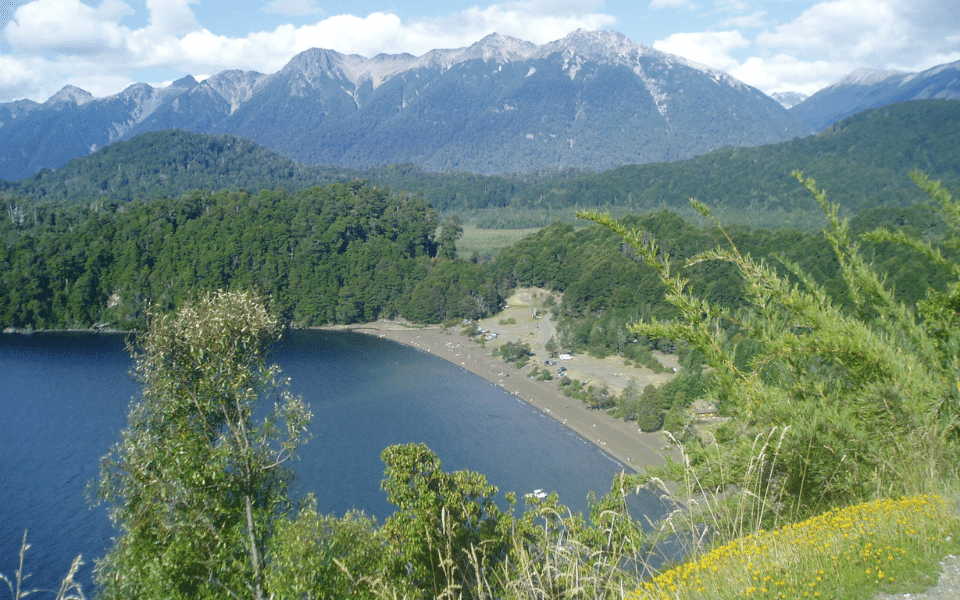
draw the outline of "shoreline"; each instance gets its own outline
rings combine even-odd
[[[651,433],[639,432],[635,423],[613,418],[604,411],[589,409],[578,399],[565,396],[558,388],[556,381],[535,381],[526,376],[527,367],[521,370],[491,355],[491,350],[451,329],[444,329],[438,325],[408,325],[398,321],[380,320],[371,323],[309,327],[305,329],[355,332],[387,339],[432,354],[478,376],[541,411],[605,453],[627,471],[637,473],[642,467],[662,465],[667,457],[679,460],[679,455],[661,432]],[[94,334],[131,333],[123,330],[87,329],[57,330],[19,330],[8,328],[3,334],[30,335],[34,333],[71,332]]]
[[[635,423],[614,418],[602,411],[589,409],[578,399],[565,396],[559,389],[555,380],[542,382],[530,379],[526,373],[490,354],[490,350],[450,329],[443,329],[438,325],[408,326],[399,322],[380,320],[372,323],[328,326],[318,328],[333,331],[351,331],[386,339],[433,354],[480,377],[538,409],[598,448],[622,466],[625,471],[636,473],[643,467],[662,465],[666,457],[679,458],[662,433],[644,433],[639,431]]]

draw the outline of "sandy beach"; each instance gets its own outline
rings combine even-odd
[[[630,470],[636,471],[641,466],[663,464],[665,456],[678,457],[662,433],[642,433],[637,428],[636,423],[613,418],[602,411],[589,409],[578,399],[565,396],[558,388],[556,379],[549,381],[535,381],[526,375],[533,367],[533,362],[520,370],[492,355],[492,350],[501,343],[535,337],[545,342],[553,332],[543,330],[549,326],[549,319],[544,317],[512,317],[517,323],[497,326],[498,321],[508,320],[503,312],[481,324],[489,328],[513,330],[499,333],[495,342],[487,342],[484,347],[462,335],[458,328],[445,329],[438,326],[412,326],[392,321],[386,321],[357,325],[332,327],[331,329],[346,329],[387,339],[431,353],[487,380],[532,405],[596,445]],[[595,359],[578,356],[563,362],[573,377],[581,381],[607,384],[612,391],[619,391],[632,378],[638,378],[643,386],[648,382],[659,384],[670,377],[665,374],[655,374],[645,369],[624,366],[621,358]],[[514,314],[533,315],[528,304],[518,303],[516,296],[511,298],[510,309]],[[540,362],[545,354],[537,352]],[[530,343],[536,352],[538,343]]]

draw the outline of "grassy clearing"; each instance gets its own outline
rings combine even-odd
[[[716,600],[738,598],[774,599],[791,598],[821,598],[868,599],[878,592],[915,591],[920,586],[932,583],[939,562],[945,555],[960,550],[960,524],[955,505],[937,496],[916,496],[895,500],[879,500],[830,511],[822,515],[770,532],[760,531],[714,549],[700,558],[664,572],[646,583],[630,596],[631,600]]]
[[[475,253],[482,259],[494,257],[500,250],[513,244],[528,235],[537,232],[541,228],[499,229],[491,229],[479,228],[473,223],[463,225],[463,236],[457,241],[458,255],[464,258],[470,258]]]
[[[475,255],[482,259],[494,258],[500,250],[514,244],[524,237],[538,231],[542,226],[526,227],[518,225],[537,223],[550,224],[558,220],[568,222],[579,228],[587,226],[576,218],[574,208],[549,215],[549,219],[540,215],[537,211],[526,211],[515,209],[511,210],[512,219],[503,222],[516,223],[517,227],[503,228],[480,227],[477,223],[496,224],[491,218],[482,216],[473,218],[463,223],[463,234],[457,242],[458,256],[468,259]],[[714,212],[726,224],[771,229],[794,229],[806,231],[817,231],[823,228],[825,221],[823,213],[814,210],[774,211],[746,211],[739,208],[733,209],[718,206]],[[708,221],[688,206],[667,208],[690,222],[700,226],[710,225]],[[623,207],[604,207],[602,212],[609,212],[615,219],[631,213],[641,214],[657,209],[651,209],[631,211]]]

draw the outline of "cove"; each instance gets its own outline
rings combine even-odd
[[[520,496],[537,488],[559,493],[561,502],[576,511],[586,511],[588,493],[604,494],[623,466],[552,419],[488,382],[438,357],[389,341],[351,331],[289,331],[271,356],[290,380],[290,389],[310,403],[314,415],[311,426],[312,439],[300,449],[300,459],[293,464],[297,479],[294,495],[315,494],[320,511],[340,515],[353,508],[375,515],[380,523],[394,510],[379,487],[383,469],[379,453],[390,444],[424,442],[440,457],[445,471],[468,469],[481,472],[504,493],[512,490]],[[122,334],[39,333],[32,335],[0,334],[0,407],[3,429],[0,458],[0,572],[13,576],[24,529],[29,529],[25,572],[33,573],[30,587],[55,588],[77,554],[82,553],[86,562],[80,578],[89,597],[93,559],[103,555],[113,534],[104,505],[91,508],[84,490],[98,477],[99,461],[117,439],[138,386],[127,373],[132,365]],[[632,511],[655,518],[667,510],[652,495],[640,496]]]

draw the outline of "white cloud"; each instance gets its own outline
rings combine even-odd
[[[731,75],[750,85],[768,93],[792,91],[810,95],[839,79],[857,67],[855,63],[820,60],[805,61],[786,54],[778,54],[771,57],[751,57],[729,71]]]
[[[291,16],[305,16],[311,14],[321,14],[325,11],[316,3],[316,0],[272,0],[260,10],[265,12]]]
[[[770,25],[769,19],[767,11],[760,10],[749,14],[728,18],[717,25],[717,29],[733,28],[737,29],[761,27]]]
[[[694,8],[695,4],[690,0],[651,0],[649,7],[652,9],[679,8]]]
[[[120,0],[104,0],[96,9],[86,5],[77,0],[37,0],[19,7],[14,13],[13,18],[4,31],[6,39],[16,51],[29,54],[106,52],[122,47],[125,39],[130,33],[129,29],[119,26],[118,22],[125,16],[133,13],[132,9]]]
[[[873,55],[882,50],[884,45],[892,43],[899,45],[906,32],[906,23],[899,19],[890,2],[871,0],[836,0],[818,4],[804,12],[791,23],[777,27],[774,33],[763,33],[757,38],[758,43],[770,47],[792,49],[811,56],[837,56],[838,51],[853,59],[859,59]]]
[[[297,53],[315,46],[370,56],[383,52],[421,54],[435,48],[459,47],[495,32],[539,43],[555,40],[578,28],[601,29],[615,25],[615,17],[593,11],[601,1],[578,1],[522,0],[469,9],[436,18],[405,22],[393,13],[374,13],[366,16],[336,15],[299,27],[288,24],[242,37],[220,36],[200,26],[190,5],[197,0],[145,0],[149,15],[148,25],[134,30],[119,24],[132,10],[123,0],[103,0],[95,9],[77,0],[34,0],[18,8],[4,33],[15,54],[3,57],[9,65],[8,76],[0,76],[0,102],[26,96],[43,101],[67,82],[101,96],[112,81],[118,86],[106,93],[116,93],[145,70],[168,70],[192,73],[212,73],[234,68],[271,73],[279,69]],[[316,0],[274,0],[268,7],[290,11],[317,8]],[[45,58],[38,63],[26,63],[29,55]],[[15,72],[20,83],[13,86]],[[83,87],[94,85],[100,90]]]
[[[750,42],[744,38],[739,31],[721,31],[714,32],[680,33],[674,34],[663,40],[659,40],[653,44],[654,48],[698,62],[713,68],[728,71],[739,66],[739,62],[731,56],[731,52],[735,50],[750,47]]]
[[[202,29],[189,5],[199,2],[199,0],[146,0],[146,6],[150,13],[150,25],[143,31],[151,36],[178,36]]]
[[[22,90],[21,97],[30,97],[37,88],[34,84],[39,80],[39,75],[43,70],[43,60],[38,58],[30,58],[20,60],[5,56],[0,56],[0,89],[7,89]]]
[[[792,21],[758,36],[757,45],[795,53],[815,59],[832,61],[839,57],[858,64],[875,68],[904,68],[916,71],[932,55],[950,56],[956,54],[956,37],[960,30],[960,0],[832,0],[814,5]]]
[[[858,67],[892,70],[917,71],[960,59],[960,0],[830,0],[814,4],[792,20],[748,38],[744,33],[750,29],[765,26],[772,15],[760,11],[727,19],[718,25],[723,31],[677,33],[655,43],[654,47],[727,71],[739,79],[768,93],[779,91],[797,91],[810,94],[835,81]],[[740,0],[721,0],[713,5],[719,8],[736,7]]]

